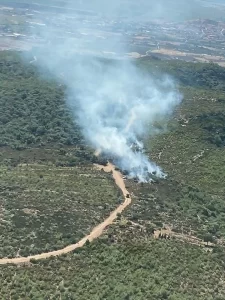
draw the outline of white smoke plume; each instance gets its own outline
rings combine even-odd
[[[68,89],[68,104],[73,110],[75,116],[82,128],[85,139],[97,150],[112,158],[121,169],[127,171],[131,177],[134,177],[143,182],[150,180],[152,173],[161,178],[165,176],[162,170],[144,154],[142,140],[149,132],[154,134],[154,122],[172,113],[176,105],[180,102],[181,98],[175,87],[174,82],[167,76],[162,76],[160,81],[155,79],[150,75],[140,70],[130,58],[109,60],[98,57],[93,51],[87,48],[87,40],[82,38],[71,39],[64,37],[60,39],[52,28],[45,26],[42,36],[49,42],[34,52],[37,61],[46,67],[55,75],[59,76]],[[104,46],[122,47],[119,38],[114,36],[105,41]],[[94,38],[88,43],[100,53],[101,48]],[[76,22],[76,27],[69,30],[74,31],[80,29]]]
[[[146,74],[142,74],[129,60],[123,62],[117,63],[102,69],[102,66],[95,65],[95,69],[87,64],[83,70],[83,76],[82,80],[85,84],[85,88],[82,86],[78,94],[76,86],[74,91],[80,107],[78,115],[86,138],[96,148],[114,158],[119,167],[128,171],[131,177],[136,177],[141,181],[149,180],[149,174],[155,172],[157,176],[162,177],[164,176],[163,172],[142,153],[143,147],[141,140],[151,129],[154,130],[154,124],[158,119],[171,113],[180,100],[180,98],[175,89],[172,81],[168,78],[164,77],[159,84]],[[88,78],[85,77],[88,72]],[[80,72],[79,76],[82,76]]]

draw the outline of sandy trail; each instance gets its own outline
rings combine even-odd
[[[117,185],[121,190],[123,194],[125,199],[123,203],[112,212],[109,217],[91,231],[91,233],[83,238],[78,243],[70,245],[62,249],[46,253],[25,257],[20,257],[9,259],[8,258],[0,259],[0,265],[9,264],[16,264],[29,263],[32,258],[37,260],[44,259],[48,258],[52,256],[59,256],[71,252],[76,249],[84,246],[87,241],[92,241],[102,235],[103,231],[105,230],[107,226],[111,225],[116,218],[117,218],[117,214],[121,213],[126,207],[130,205],[131,201],[130,194],[126,189],[124,181],[120,172],[116,170],[114,165],[110,163],[106,167],[99,165],[95,165],[98,169],[102,169],[106,172],[112,172],[114,180]],[[129,195],[129,198],[126,196]]]

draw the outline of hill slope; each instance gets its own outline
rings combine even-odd
[[[156,180],[155,184],[137,184],[129,180],[125,181],[127,188],[132,194],[132,204],[123,214],[118,216],[116,224],[106,230],[104,235],[98,240],[71,254],[42,261],[31,261],[30,267],[1,266],[0,271],[3,278],[0,287],[2,299],[174,299],[224,299],[224,238],[225,234],[224,173],[225,154],[224,145],[224,125],[225,100],[223,79],[225,70],[214,65],[194,64],[186,64],[182,62],[161,62],[157,60],[145,61],[138,61],[138,66],[159,76],[159,70],[170,73],[179,80],[184,97],[182,105],[177,109],[166,130],[163,124],[159,123],[162,133],[150,140],[145,140],[146,152],[168,172],[168,180]],[[1,100],[0,197],[1,256],[13,257],[21,255],[28,255],[61,248],[76,241],[107,216],[121,201],[121,193],[116,187],[111,176],[93,169],[92,165],[95,161],[92,150],[84,143],[79,127],[73,121],[65,102],[65,92],[62,86],[48,78],[41,77],[34,67],[25,65],[16,54],[1,53],[0,68]],[[154,239],[153,231],[162,229],[171,234],[170,239]],[[211,240],[210,247],[204,247]]]

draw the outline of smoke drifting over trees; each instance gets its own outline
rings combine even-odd
[[[181,97],[175,87],[174,83],[168,76],[163,76],[158,80],[138,69],[130,59],[117,59],[108,61],[99,57],[93,51],[87,51],[87,38],[71,39],[57,36],[53,28],[45,26],[41,34],[48,42],[45,46],[33,51],[40,65],[46,67],[65,84],[68,90],[68,104],[73,111],[74,116],[78,119],[86,139],[92,146],[113,158],[117,165],[122,169],[128,171],[131,177],[136,177],[141,181],[149,181],[152,173],[164,178],[163,172],[143,154],[142,138],[148,133],[155,134],[157,130],[154,126],[155,122],[170,114],[176,105],[180,103]],[[122,43],[124,48],[126,47],[117,36],[113,34],[113,38],[109,38],[104,42],[120,49]],[[116,13],[120,1],[116,1],[112,7],[108,7],[111,12]],[[95,38],[88,42],[94,48],[100,50]],[[82,28],[82,24],[78,24],[76,19],[76,25],[72,26],[71,30]],[[130,5],[128,11],[129,18],[135,10]],[[98,2],[99,7],[103,7],[101,2]],[[82,54],[84,49],[87,55]]]

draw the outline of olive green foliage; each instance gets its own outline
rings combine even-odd
[[[0,83],[1,87],[0,96],[0,145],[1,149],[0,160],[5,164],[15,165],[19,163],[36,161],[43,162],[51,161],[56,164],[62,166],[74,166],[88,161],[95,162],[96,160],[91,149],[85,145],[80,129],[67,105],[65,91],[62,85],[54,81],[46,74],[40,74],[37,69],[28,63],[28,60],[23,61],[22,56],[11,52],[0,52]]]
[[[170,121],[167,128],[158,136],[146,141],[146,153],[162,167],[168,175],[166,180],[159,180],[156,184],[150,185],[134,186],[131,182],[126,183],[134,189],[135,198],[132,206],[127,212],[128,218],[154,223],[159,228],[166,225],[179,231],[191,232],[202,237],[208,232],[216,237],[224,239],[225,235],[224,216],[225,208],[224,203],[225,161],[224,138],[224,126],[225,98],[224,91],[220,89],[223,84],[222,80],[225,73],[223,68],[210,64],[188,64],[181,62],[165,62],[147,61],[144,67],[147,71],[154,71],[157,63],[159,73],[165,70],[169,73],[177,68],[177,78],[184,83],[189,81],[190,86],[194,82],[195,88],[183,85],[179,88],[183,95],[183,100]],[[201,79],[205,78],[203,90]]]
[[[224,299],[225,295],[224,282],[224,269],[223,252],[219,249],[213,252],[208,252],[200,247],[172,240],[155,240],[139,229],[130,226],[126,227],[114,226],[108,233],[100,239],[68,255],[41,261],[32,260],[32,267],[23,267],[5,266],[0,268],[0,273],[3,278],[0,285],[2,299],[22,300],[39,299],[60,299],[64,300],[71,299],[91,299],[98,300],[102,299],[159,300],[187,300]]]
[[[211,63],[207,64],[199,63],[195,63],[176,61],[163,61],[155,59],[149,59],[147,56],[146,58],[140,59],[137,64],[145,69],[149,70],[150,67],[152,72],[156,73],[154,74],[160,76],[162,71],[173,76],[175,78],[182,84],[186,86],[195,87],[201,87],[220,90],[225,91],[225,82],[224,84],[225,76],[225,68],[222,67],[216,64]]]
[[[113,180],[110,175],[107,177],[92,167],[68,168],[58,168],[53,165],[24,165],[13,168],[1,167],[0,172],[0,205],[1,209],[0,220],[0,257],[15,257],[18,252],[22,256],[63,248],[65,246],[77,242],[86,234],[90,232],[92,228],[103,220],[116,206],[120,195],[117,191]]]
[[[18,55],[7,52],[0,52],[0,82],[1,86],[0,97],[0,146],[8,146],[19,149],[32,145],[42,146],[52,144],[74,145],[82,142],[82,140],[79,128],[73,121],[71,114],[66,106],[63,88],[56,83],[49,80],[47,81],[38,77],[37,71],[30,65],[23,62]]]
[[[198,117],[197,116],[197,120],[200,124],[202,128],[203,128],[209,132],[209,139],[212,143],[217,145],[218,147],[225,146],[225,115],[224,111],[220,112],[206,114],[203,114]]]
[[[166,71],[178,79],[181,84],[179,88],[184,96],[183,102],[177,109],[170,121],[166,130],[164,124],[156,124],[162,131],[161,135],[145,140],[146,153],[169,174],[166,180],[155,180],[155,184],[137,184],[130,180],[126,180],[127,187],[132,194],[132,205],[123,214],[118,216],[117,224],[107,229],[103,237],[68,255],[41,261],[32,260],[30,266],[1,266],[0,271],[1,275],[0,290],[1,299],[94,299],[138,299],[199,300],[212,299],[221,300],[225,298],[224,281],[224,248],[214,245],[212,250],[187,243],[189,235],[200,237],[206,243],[222,243],[225,235],[225,206],[224,202],[225,162],[225,153],[223,144],[225,99],[224,94],[224,70],[214,65],[188,64],[181,62],[163,62],[153,60],[138,62],[140,69],[157,74]],[[97,161],[93,154],[93,150],[85,145],[79,128],[67,108],[64,88],[57,83],[39,73],[33,66],[25,64],[14,53],[0,53],[1,112],[0,123],[1,142],[0,155],[0,256],[27,255],[60,248],[77,241],[108,215],[122,200],[121,194],[115,186],[111,175],[95,170],[89,163]],[[173,238],[166,240],[154,240],[152,234],[155,228],[169,227],[183,237],[182,243]],[[214,140],[219,135],[222,142]],[[101,156],[100,160],[105,164],[105,158]]]

